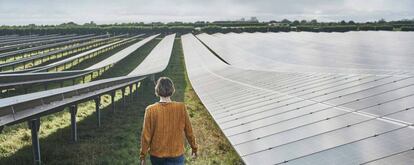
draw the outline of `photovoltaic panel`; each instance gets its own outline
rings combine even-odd
[[[365,40],[354,34],[331,33],[327,34],[293,33],[246,33],[238,34],[231,33],[214,35],[202,34],[196,36],[191,35],[182,36],[183,47],[189,79],[199,97],[230,142],[246,164],[359,164],[393,157],[414,147],[414,143],[408,141],[412,136],[413,111],[412,100],[414,82],[411,77],[411,67],[394,68],[387,66],[382,70],[378,65],[383,59],[371,59],[367,57],[352,57],[367,52],[363,50],[348,50],[337,56],[330,57],[339,61],[338,66],[324,65],[326,61],[315,63],[320,58],[328,58],[327,52],[333,47],[348,48],[359,45],[350,45],[349,42],[356,39]],[[412,161],[405,156],[398,156],[400,164]],[[216,57],[206,46],[226,61],[228,65]],[[406,52],[396,51],[396,56],[405,56]],[[326,43],[330,37],[339,38],[332,42]],[[381,33],[380,36],[389,37],[393,34]],[[305,45],[297,50],[292,45]],[[393,48],[385,47],[386,51],[393,51]],[[366,61],[356,61],[350,58],[362,59]],[[405,63],[396,59],[395,63]],[[372,42],[367,49],[372,49]],[[314,40],[320,36],[322,40]],[[397,34],[396,39],[402,38]],[[361,35],[375,35],[362,33]],[[346,69],[339,66],[346,66]],[[295,57],[299,51],[299,56]]]

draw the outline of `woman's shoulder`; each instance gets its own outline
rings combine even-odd
[[[158,103],[154,103],[150,105],[149,104],[146,108],[146,112],[147,111],[154,109],[158,106],[159,106]]]
[[[184,102],[172,101],[171,103],[179,105],[185,105],[185,103]]]
[[[151,109],[156,109],[158,107],[168,105],[172,105],[176,107],[185,107],[185,103],[184,102],[180,102],[172,101],[173,102],[164,103],[156,102],[150,105],[148,105],[146,109],[148,110]]]
[[[181,108],[185,108],[185,106],[186,106],[184,102],[178,102],[174,101],[171,103]]]

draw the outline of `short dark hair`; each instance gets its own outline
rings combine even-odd
[[[155,86],[155,92],[156,96],[163,97],[167,97],[172,96],[175,91],[174,85],[171,79],[167,77],[160,77],[157,81],[156,85]]]

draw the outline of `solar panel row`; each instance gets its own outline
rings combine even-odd
[[[121,36],[115,36],[110,38],[100,39],[88,42],[83,42],[83,43],[62,49],[52,51],[25,58],[22,58],[14,61],[1,64],[0,65],[0,69],[3,70],[8,69],[6,68],[11,67],[12,71],[14,71],[16,67],[16,66],[21,64],[23,65],[22,69],[26,69],[25,64],[28,62],[33,64],[32,66],[40,65],[42,63],[49,60],[54,57],[54,59],[63,57],[64,56],[72,54],[77,52],[86,50],[105,44],[112,42],[117,38]],[[34,60],[39,60],[42,62],[37,62]]]
[[[252,69],[282,71],[287,72],[303,72],[361,74],[382,74],[387,75],[408,74],[412,75],[412,68],[408,64],[414,61],[410,55],[411,50],[409,45],[414,44],[411,40],[413,36],[409,33],[375,32],[325,33],[314,33],[302,32],[300,33],[266,33],[218,34],[211,35],[203,34],[197,35],[203,42],[213,48],[216,53],[226,60],[232,61],[235,66],[241,65]]]
[[[38,54],[36,53],[30,53],[29,55],[29,52],[39,51],[39,53],[42,53],[42,51],[40,50],[44,49],[56,47],[84,41],[100,38],[106,37],[109,35],[90,36],[92,35],[80,35],[82,36],[77,36],[59,39],[52,40],[51,44],[47,44],[39,46],[31,47],[23,49],[16,50],[14,51],[10,51],[5,53],[1,53],[0,56],[2,58],[19,55],[25,56],[34,54]],[[62,41],[64,42],[59,42]]]
[[[412,141],[414,131],[412,125],[414,121],[413,115],[414,103],[409,100],[414,100],[414,81],[412,77],[403,74],[398,76],[386,75],[303,72],[292,71],[288,72],[268,71],[259,67],[255,70],[241,68],[249,68],[247,59],[241,51],[219,50],[224,45],[231,48],[237,46],[222,42],[212,45],[206,42],[209,47],[232,66],[227,65],[214,56],[198,39],[191,35],[186,35],[182,37],[187,70],[191,82],[198,95],[228,139],[242,158],[248,164],[351,164],[372,163],[382,161],[388,162],[393,160],[403,163],[410,163],[414,159],[400,155],[409,154],[414,145]],[[262,61],[253,59],[265,63],[270,61]],[[222,54],[225,52],[234,54]],[[400,159],[395,159],[397,155]]]
[[[115,108],[115,95],[117,90],[121,90],[124,107],[126,102],[126,89],[128,89],[130,94],[128,98],[132,100],[133,98],[131,94],[133,86],[137,89],[140,81],[151,75],[161,72],[166,68],[171,55],[173,42],[174,44],[175,34],[165,37],[141,63],[146,66],[137,68],[130,75],[94,81],[87,83],[38,92],[0,99],[0,131],[7,125],[11,125],[22,122],[27,121],[31,130],[33,151],[34,164],[41,164],[39,139],[40,117],[62,111],[65,107],[69,106],[71,119],[72,141],[76,142],[78,138],[76,122],[77,104],[87,100],[94,100],[95,106],[97,112],[98,126],[100,126],[100,109],[101,95],[107,94],[111,95],[113,111]],[[94,68],[108,65],[112,65],[126,57],[135,51],[141,46],[155,38],[158,34],[146,38],[118,52],[112,56],[98,63]],[[56,79],[56,75],[54,75],[47,80]],[[58,73],[57,74],[66,74],[67,72]],[[155,64],[153,63],[159,63],[159,65]]]
[[[166,65],[155,65],[154,67],[148,68],[140,68],[143,70],[140,75],[132,74],[125,76],[95,81],[84,84],[82,84],[39,92],[0,99],[0,126],[24,121],[28,119],[38,117],[58,107],[64,106],[74,102],[89,98],[109,92],[139,81],[149,75],[163,71],[166,67]],[[166,37],[152,50],[158,53],[151,53],[142,63],[153,63],[155,62],[168,63],[171,55],[172,47],[169,46],[173,44],[175,34]],[[145,43],[159,35],[153,35],[118,52],[113,56],[122,57],[129,55]],[[44,101],[50,98],[57,98],[51,101]],[[143,74],[144,72],[148,72],[148,74]]]
[[[0,88],[13,87],[18,87],[22,85],[45,84],[57,81],[61,81],[78,77],[89,74],[95,71],[108,67],[123,59],[128,53],[117,52],[112,56],[116,56],[116,60],[106,61],[101,61],[95,64],[103,67],[100,68],[98,67],[90,69],[70,71],[51,72],[47,73],[42,72],[36,73],[30,73],[8,74],[0,75],[1,80],[0,81]],[[58,61],[42,67],[38,67],[29,70],[38,71],[47,70],[54,67],[60,66],[72,61],[95,53],[116,45],[129,41],[143,35],[137,35],[117,42],[108,44],[76,55],[63,60]],[[150,41],[158,35],[154,35],[139,42],[133,45],[138,45],[138,48],[146,43]]]
[[[63,37],[71,36],[75,36],[75,34],[66,35],[62,35],[52,34],[51,35],[33,36],[26,37],[22,38],[13,39],[5,41],[3,41],[0,43],[0,47],[5,47],[17,44],[32,42],[44,40],[56,38]]]

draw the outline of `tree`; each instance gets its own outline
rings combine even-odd
[[[387,21],[383,18],[382,18],[377,22],[381,24],[387,23],[385,22]]]
[[[347,23],[353,25],[355,24],[355,22],[351,20]]]
[[[340,23],[340,24],[345,25],[346,23],[343,19]]]
[[[75,23],[71,21],[72,22],[62,23],[61,26],[75,26],[79,25]]]
[[[317,24],[318,23],[316,19],[314,19],[309,22],[312,24]]]
[[[85,23],[84,26],[94,26],[98,25],[94,22],[92,21],[89,23]]]
[[[300,24],[301,23],[302,24],[306,24],[308,22],[305,20],[301,20]]]
[[[292,22],[292,26],[293,24],[295,26],[300,24],[301,23],[297,20],[296,20]]]
[[[283,23],[290,24],[292,22],[287,19],[284,19],[280,22]]]

